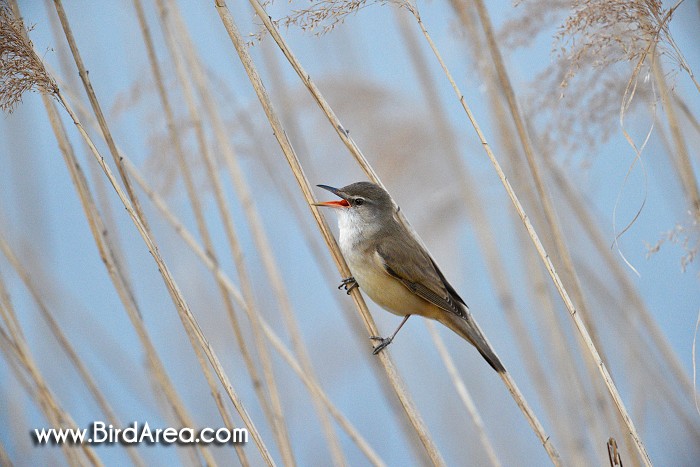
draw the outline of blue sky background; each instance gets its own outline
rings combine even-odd
[[[458,197],[460,180],[445,160],[391,6],[371,6],[352,16],[330,33],[319,38],[291,27],[282,34],[375,168],[472,311],[562,451],[564,434],[554,431],[525,367],[528,358],[564,358],[547,356],[549,340],[535,310],[520,240],[523,228],[448,83],[431,55],[426,56],[458,147],[494,228],[492,233],[505,259],[508,286],[543,355],[520,355],[502,311],[464,202]],[[29,93],[14,113],[0,118],[0,231],[16,251],[58,321],[124,421],[147,421],[153,426],[169,426],[163,399],[153,393],[140,347],[102,263],[38,95]],[[340,276],[328,277],[318,265],[303,233],[307,228],[321,241],[212,2],[179,2],[182,13],[211,78],[218,98],[285,280],[303,334],[324,389],[390,466],[413,464],[417,459],[375,377],[369,343],[354,336],[348,322],[359,318],[342,312],[338,302],[351,300],[333,289]],[[637,223],[620,239],[620,249],[639,274],[624,268],[688,374],[692,375],[691,349],[700,302],[697,261],[681,271],[682,247],[668,244],[647,260],[645,243],[653,244],[677,223],[688,225],[687,203],[656,128],[643,154],[647,181],[638,166],[624,179],[635,155],[622,136],[617,115],[599,115],[612,129],[611,139],[575,153],[554,153],[555,159],[582,195],[610,245],[614,239],[613,212],[617,203],[618,232],[645,202]],[[193,232],[196,226],[181,182],[167,175],[174,163],[161,143],[166,128],[131,3],[78,1],[65,4],[75,37],[118,144],[167,196],[169,204]],[[696,432],[679,422],[641,370],[648,347],[626,348],[628,330],[613,302],[590,279],[581,279],[609,356],[610,370],[656,465],[697,465],[699,416],[685,395],[676,394]],[[201,426],[223,425],[151,256],[112,191],[108,191],[118,231],[146,325],[183,399]],[[481,465],[487,460],[421,319],[410,320],[390,349],[411,394],[448,465]],[[164,257],[253,418],[278,460],[279,455],[244,368],[210,274],[147,201],[143,203]],[[282,108],[282,90],[273,87],[264,47],[277,62],[290,102],[283,110],[297,118],[304,138],[292,141],[312,182],[340,186],[364,178],[292,70],[267,38],[250,50],[277,107]],[[544,465],[548,459],[500,381],[465,342],[441,329],[504,465]],[[81,428],[103,416],[43,323],[31,297],[5,258],[0,256],[0,269],[36,362],[59,400]],[[419,2],[423,19],[511,180],[517,179],[493,116],[483,79],[476,70],[457,20],[447,2]],[[48,424],[3,359],[0,371],[0,441],[17,465],[53,464],[62,460],[59,448],[32,446],[27,431]],[[329,456],[306,389],[278,356],[274,359],[295,454],[300,465],[325,465]],[[262,314],[290,344],[241,208],[227,178],[227,191]],[[535,87],[531,81],[554,60],[551,29],[526,49],[504,50],[509,73],[522,103]],[[62,80],[68,80],[59,63],[59,50],[68,47],[52,37],[49,18],[53,5],[25,0],[19,4],[37,50]],[[550,185],[575,263],[607,285],[614,279]],[[700,69],[700,50],[697,45],[698,2],[685,2],[671,22],[671,32],[694,72]],[[211,191],[206,186],[203,169],[196,170],[208,221],[225,270],[237,281]],[[154,4],[143,2],[173,96],[180,96],[164,44]],[[700,95],[683,71],[670,75],[674,90],[697,116]],[[188,462],[174,447],[155,446],[139,449],[150,465]],[[629,115],[628,130],[640,142],[652,120],[642,97],[635,113]],[[487,1],[496,28],[523,13],[509,1]],[[256,31],[252,13],[245,2],[229,2],[242,33]],[[684,120],[683,128],[697,179],[699,133]],[[96,449],[105,462],[113,466],[129,460],[122,448],[104,446]],[[399,321],[372,304],[371,309],[381,331],[388,334]],[[344,434],[339,434],[350,465],[366,465],[366,461]],[[64,120],[87,174],[93,173],[76,129]],[[574,331],[558,296],[552,296],[572,344]],[[232,448],[213,448],[222,465],[234,461]],[[247,138],[236,115],[249,121],[260,139]],[[279,1],[268,10],[276,19],[290,8]],[[189,152],[197,152],[192,131],[183,123]],[[185,101],[174,97],[178,118],[186,122]],[[292,214],[291,203],[299,203],[305,216],[301,222]],[[596,440],[593,456],[604,455],[605,440]],[[261,465],[252,442],[246,449],[255,465]],[[578,347],[571,344],[571,359],[582,360]],[[623,446],[624,433],[609,429]],[[272,161],[272,178],[262,160]],[[292,200],[278,188],[291,187]],[[668,378],[668,372],[659,367],[658,378]],[[558,391],[566,382],[552,380]],[[540,207],[525,204],[529,214]],[[562,408],[560,418],[574,417]],[[697,224],[690,236],[698,241]]]

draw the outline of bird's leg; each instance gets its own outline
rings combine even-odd
[[[343,279],[338,287],[338,289],[344,288],[344,289],[348,295],[349,295],[351,291],[355,288],[359,288],[359,284],[357,282],[354,277],[350,276],[350,277]]]
[[[379,345],[375,346],[373,351],[373,355],[376,355],[389,345],[411,315],[408,315],[407,314],[394,332],[390,337],[384,338],[377,336],[371,336],[370,339],[380,341]]]

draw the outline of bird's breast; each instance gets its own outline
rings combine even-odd
[[[417,314],[432,318],[434,305],[414,294],[397,279],[386,272],[381,258],[373,247],[365,242],[343,235],[341,230],[339,245],[351,272],[363,292],[373,301],[389,312],[402,316],[409,314]]]

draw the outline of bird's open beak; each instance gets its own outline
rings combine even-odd
[[[340,200],[329,201],[317,203],[312,204],[316,206],[321,206],[339,208],[346,208],[350,206],[350,205],[346,199],[346,195],[338,189],[330,186],[324,185],[316,185],[319,187],[331,192],[341,198]]]

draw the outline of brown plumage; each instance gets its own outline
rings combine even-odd
[[[497,372],[506,372],[504,367],[471,315],[466,304],[446,279],[426,249],[401,222],[389,194],[379,186],[368,182],[358,182],[339,189],[321,185],[344,200],[318,204],[335,208],[339,215],[340,247],[357,284],[372,300],[390,312],[405,317],[415,314],[439,321],[472,344]],[[392,337],[382,340],[379,351],[391,342]]]

